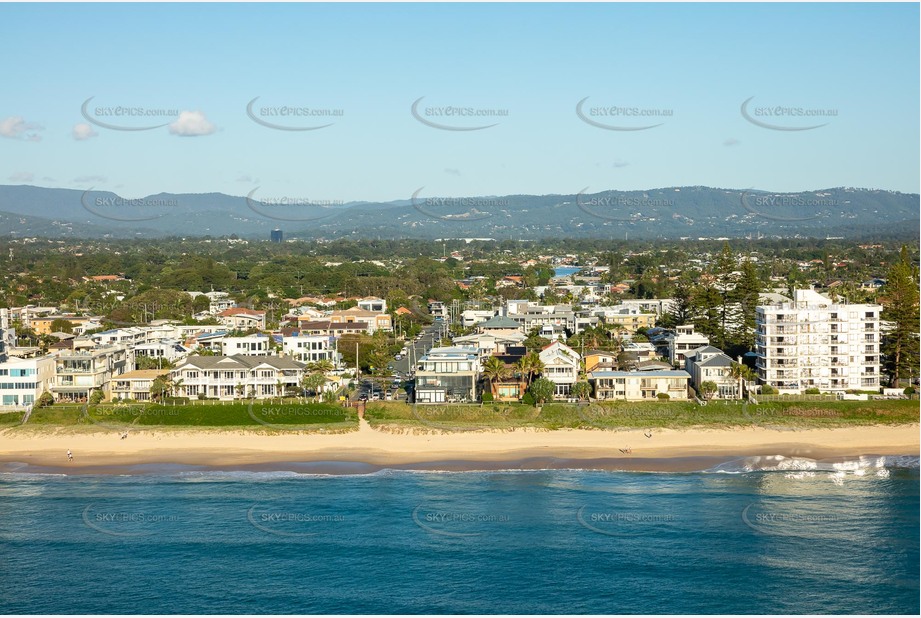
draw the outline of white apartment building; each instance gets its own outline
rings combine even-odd
[[[49,391],[54,379],[55,371],[55,363],[53,357],[49,356],[25,359],[10,357],[0,360],[0,407],[22,407],[31,406],[43,392]]]
[[[882,306],[874,304],[837,304],[827,297],[812,290],[795,290],[793,302],[756,306],[756,367],[760,382],[779,389],[798,392],[810,388],[817,388],[823,391],[876,390],[880,385],[880,317]]]

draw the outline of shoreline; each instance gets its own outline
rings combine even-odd
[[[656,429],[647,438],[643,430],[541,430],[483,431],[448,433],[396,433],[374,430],[363,420],[357,432],[335,434],[295,433],[266,434],[242,430],[136,430],[123,440],[118,432],[19,431],[12,429],[0,430],[0,472],[46,469],[79,474],[91,474],[122,469],[144,474],[143,467],[201,467],[208,470],[297,471],[316,470],[320,473],[369,473],[384,469],[429,470],[475,470],[568,468],[676,472],[703,470],[735,459],[777,456],[825,461],[874,456],[919,456],[919,425],[872,425],[825,429],[769,429],[764,427]],[[67,462],[66,450],[73,450],[74,462]]]

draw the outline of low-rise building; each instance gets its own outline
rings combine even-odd
[[[284,337],[282,343],[284,354],[298,361],[305,363],[312,363],[326,361],[332,363],[333,367],[337,368],[341,366],[340,356],[336,348],[336,338],[328,335],[315,335],[300,334]]]
[[[669,371],[639,371],[635,372],[613,371],[597,371],[589,373],[588,378],[593,387],[595,399],[604,400],[643,401],[653,401],[658,400],[660,394],[667,394],[670,400],[687,400],[690,375],[684,370],[671,370]]]
[[[49,391],[54,381],[55,373],[55,363],[53,357],[49,356],[25,359],[9,356],[0,363],[0,407],[26,407],[30,406],[45,392]]]
[[[151,391],[153,382],[157,377],[167,375],[169,370],[138,370],[130,371],[113,378],[110,387],[110,395],[112,399],[131,399],[135,401],[152,401],[153,397]]]
[[[544,367],[541,373],[542,377],[554,383],[555,387],[554,398],[569,398],[572,385],[578,381],[581,357],[578,352],[559,341],[555,341],[541,350],[539,357]]]
[[[696,332],[694,325],[682,325],[675,328],[675,333],[667,337],[669,354],[669,359],[673,366],[683,368],[686,354],[693,350],[709,345],[709,337],[703,334]]]
[[[480,375],[480,365],[477,347],[434,347],[424,356],[419,361],[415,376],[415,388],[414,395],[416,403],[439,403],[457,401],[474,401],[476,397],[476,388]]]
[[[334,323],[364,323],[368,325],[370,335],[379,330],[386,331],[392,331],[392,319],[390,314],[371,311],[359,308],[350,308],[350,309],[330,312],[329,320]]]
[[[731,375],[733,360],[719,349],[712,346],[705,346],[689,352],[685,358],[685,368],[691,377],[690,384],[702,398],[701,385],[705,382],[714,382],[717,386],[717,390],[712,397],[719,399],[738,399],[742,397],[742,392],[740,381]]]
[[[133,369],[133,364],[127,347],[121,345],[97,346],[89,339],[78,338],[71,341],[73,349],[61,349],[54,354],[55,370],[54,384],[50,390],[57,400],[81,402],[88,400],[93,391],[100,390],[107,395],[111,379]]]
[[[268,356],[272,354],[270,343],[271,339],[268,335],[261,333],[257,333],[240,337],[223,337],[220,342],[221,346],[221,354],[225,356],[233,356],[239,354],[250,356]]]
[[[631,306],[615,306],[611,307],[603,307],[595,309],[594,314],[602,319],[606,326],[611,327],[620,328],[624,332],[632,335],[640,328],[647,329],[655,326],[656,315],[653,313],[646,313],[638,308]]]
[[[219,321],[225,326],[233,330],[248,330],[253,328],[263,330],[266,328],[266,312],[262,310],[257,310],[235,307],[224,310],[218,314]]]
[[[224,400],[243,398],[255,398],[280,397],[291,391],[298,390],[304,374],[304,364],[284,356],[276,357],[235,355],[231,356],[202,356],[194,355],[186,358],[170,371],[171,380],[176,384],[177,395],[193,398],[201,396]]]

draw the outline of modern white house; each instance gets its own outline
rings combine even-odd
[[[572,385],[578,381],[581,357],[578,352],[559,341],[555,341],[541,350],[539,356],[544,366],[540,376],[549,380],[555,384],[554,398],[569,398]]]
[[[141,356],[156,359],[161,359],[164,361],[173,362],[188,355],[190,351],[190,349],[181,344],[178,340],[165,339],[163,340],[139,344],[132,346],[133,351],[136,359]]]
[[[202,356],[194,355],[186,358],[170,371],[170,377],[176,386],[176,395],[192,398],[202,396],[224,400],[244,398],[256,398],[279,397],[289,391],[298,389],[304,374],[304,364],[286,357],[236,355],[232,356]]]
[[[270,343],[271,339],[268,335],[261,333],[254,334],[238,337],[223,337],[220,342],[221,348],[221,354],[225,356],[233,356],[239,354],[251,356],[268,356],[272,354]]]
[[[688,352],[710,344],[709,337],[703,334],[696,332],[694,325],[682,325],[676,327],[675,334],[668,337],[669,359],[673,366],[684,368],[685,364],[685,357]]]
[[[439,403],[457,401],[474,401],[476,397],[476,388],[480,375],[480,365],[477,347],[454,346],[433,348],[419,360],[415,376],[415,402],[420,403]]]
[[[95,333],[89,336],[94,343],[101,346],[117,344],[128,345],[147,341],[147,333],[145,329],[134,327],[113,329]]]
[[[690,383],[700,397],[702,382],[713,382],[718,386],[713,398],[718,399],[740,399],[742,395],[741,385],[738,379],[734,378],[730,375],[733,362],[731,358],[718,349],[712,346],[703,346],[685,355],[685,369],[691,375]]]
[[[385,299],[374,297],[366,297],[358,300],[357,304],[359,308],[365,311],[376,313],[387,313],[387,303]]]
[[[666,371],[640,371],[634,372],[612,371],[595,371],[588,374],[588,381],[592,384],[595,398],[602,400],[642,401],[654,401],[659,399],[659,394],[667,394],[670,400],[687,400],[690,375],[684,370],[668,370]]]
[[[850,390],[877,390],[880,385],[880,318],[882,307],[876,304],[838,304],[822,294],[808,290],[795,290],[793,302],[756,306],[756,367],[760,382],[785,391],[798,392],[811,388],[831,392]]]
[[[128,349],[122,345],[96,346],[89,338],[75,338],[72,349],[61,350],[53,355],[55,366],[55,378],[50,390],[57,400],[85,402],[96,389],[107,393],[111,379],[133,369],[132,357]]]
[[[469,309],[461,312],[460,315],[460,320],[463,327],[468,328],[491,319],[496,315],[495,310],[481,310]]]
[[[305,363],[328,361],[332,363],[334,368],[341,367],[340,357],[336,345],[336,338],[329,335],[316,335],[300,334],[296,336],[285,336],[282,341],[283,353],[288,356],[298,361]]]

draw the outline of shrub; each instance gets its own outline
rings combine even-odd
[[[526,405],[534,405],[535,401],[533,396],[530,392],[526,392],[522,398],[522,403]]]
[[[197,396],[199,400],[206,400],[207,398],[206,394],[203,392],[199,392]]]
[[[804,392],[805,394],[810,395],[816,395],[821,393],[820,389],[813,387],[811,388],[807,388]]]
[[[773,395],[778,393],[777,389],[769,385],[763,385],[761,388],[761,394],[768,395]]]
[[[484,403],[489,403],[494,401],[493,393],[489,392],[483,392],[481,396],[481,401]]]
[[[670,399],[670,395],[667,393],[659,393],[655,396],[660,400],[666,400]]]
[[[41,395],[35,403],[35,406],[38,408],[51,407],[55,402],[54,398],[51,393],[46,391]]]
[[[915,394],[916,390],[914,387],[910,386],[904,389],[903,393],[907,395],[910,395]]]
[[[103,401],[105,397],[104,393],[100,390],[94,390],[91,394],[88,401],[89,405],[98,405]]]

